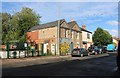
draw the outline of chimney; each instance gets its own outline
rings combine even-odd
[[[71,22],[76,21],[73,19],[71,19]]]
[[[86,25],[84,25],[83,24],[82,29],[86,30]]]

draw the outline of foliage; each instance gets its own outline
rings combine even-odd
[[[2,13],[2,29],[3,37],[2,35],[3,44],[7,42],[5,41],[18,40],[24,42],[26,41],[26,32],[32,27],[36,25],[39,25],[40,21],[39,19],[41,18],[40,16],[33,11],[33,9],[25,7],[23,7],[21,11],[16,13],[12,15],[11,15],[8,13]]]
[[[108,31],[104,30],[103,29],[98,27],[94,34],[93,35],[93,39],[94,45],[99,46],[106,45],[112,43],[112,37],[109,33]]]
[[[64,53],[68,53],[68,52],[70,48],[69,43],[63,43],[61,44],[60,45],[60,52],[64,54]]]
[[[7,13],[2,13],[2,41],[5,42],[8,40],[8,35],[7,35],[10,30],[11,26],[10,23],[11,15]]]

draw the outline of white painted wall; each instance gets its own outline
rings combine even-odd
[[[89,33],[90,35],[90,39],[87,38],[87,33],[89,32],[82,31],[82,41],[92,42],[92,35],[93,34]]]
[[[0,51],[0,57],[3,58],[7,58],[7,51]],[[20,57],[24,57],[25,56],[25,52],[23,51],[20,52]],[[10,58],[14,57],[13,56],[13,53],[14,51],[10,51],[9,54],[10,52]],[[19,57],[19,51],[17,51],[16,50],[17,54],[16,56]]]
[[[57,44],[53,43],[51,45],[51,52],[54,56],[55,55],[56,45]]]
[[[44,46],[44,53],[47,53],[47,47],[48,43],[45,43]]]

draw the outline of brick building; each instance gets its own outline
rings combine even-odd
[[[58,26],[58,21],[55,21],[39,25],[40,26],[35,26],[30,29],[27,33],[27,42],[32,42],[36,43],[39,51],[44,53],[49,54],[47,53],[54,55],[60,55],[62,53],[70,52],[73,48],[80,47],[82,47],[82,32],[80,28],[76,22],[74,21],[72,21],[68,23],[63,19],[62,20],[58,20],[60,21],[59,24],[60,27],[59,32],[59,36],[60,48],[59,46],[60,52],[56,52],[58,51],[57,48],[58,50],[57,46],[58,47],[57,43],[58,41],[57,42],[58,38],[57,40],[58,36],[57,32]]]

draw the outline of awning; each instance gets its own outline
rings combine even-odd
[[[83,41],[83,44],[87,44],[87,41]]]

